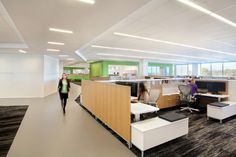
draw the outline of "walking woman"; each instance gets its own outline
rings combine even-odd
[[[58,89],[61,101],[61,104],[63,109],[63,113],[65,114],[65,110],[67,102],[69,90],[70,90],[70,83],[68,79],[67,80],[67,76],[64,72],[62,75],[62,78],[59,80]]]

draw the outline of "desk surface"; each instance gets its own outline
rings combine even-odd
[[[158,111],[159,109],[159,108],[145,104],[141,103],[131,103],[131,113],[134,114],[142,114],[152,112]]]
[[[208,93],[197,93],[197,95],[202,96],[212,97],[219,98],[227,98],[230,96],[228,95],[221,95]]]

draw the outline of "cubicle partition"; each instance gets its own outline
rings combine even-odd
[[[82,105],[87,109],[100,120],[115,132],[126,141],[127,141],[129,145],[131,142],[131,130],[130,126],[131,122],[130,111],[131,107],[130,102],[130,87],[126,86],[124,86],[108,83],[83,80],[82,83]]]

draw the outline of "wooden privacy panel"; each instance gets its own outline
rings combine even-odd
[[[131,96],[130,90],[131,92],[130,87],[126,86],[124,86],[108,83],[97,82],[93,81],[83,80],[82,83],[82,103],[84,107],[85,107],[93,114],[104,123],[125,140],[130,143],[131,143],[131,139],[130,134],[131,134],[130,127],[131,119],[130,114],[131,116],[130,109],[131,108],[130,101],[130,94]]]

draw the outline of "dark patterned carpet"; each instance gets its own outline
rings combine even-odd
[[[188,137],[184,136],[145,151],[145,157],[236,157],[236,116],[227,119],[223,121],[223,124],[220,124],[218,120],[211,119],[207,121],[206,113],[194,113],[190,114],[189,112],[183,112],[179,111],[179,108],[175,108],[171,109],[158,111],[158,114],[163,114],[169,112],[175,112],[183,114],[189,117],[189,132]],[[127,143],[123,140],[110,129],[103,124],[98,120],[103,126],[115,136],[125,145]],[[138,156],[141,156],[141,151],[134,146],[132,146],[131,151]],[[150,118],[156,116],[152,114],[153,115],[145,115],[142,117]],[[79,104],[79,97],[77,101]]]
[[[181,112],[175,109],[171,111],[160,111],[159,114],[170,112],[176,112],[184,114],[189,117],[189,132],[188,137],[184,136],[145,151],[145,157],[236,157],[236,116],[227,119],[223,121],[225,123],[220,124],[218,120],[211,119],[207,121],[206,113],[195,113],[191,114],[187,112]],[[140,151],[136,148],[132,146],[131,151],[133,152],[138,156],[140,156]]]
[[[0,106],[0,157],[6,157],[12,143],[23,118],[28,107],[29,106]]]

